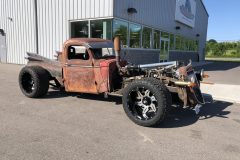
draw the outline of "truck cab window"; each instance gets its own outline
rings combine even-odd
[[[82,46],[70,46],[68,49],[68,59],[71,60],[75,59],[84,60],[89,60],[89,56],[88,52],[86,48]]]
[[[93,53],[94,58],[97,59],[102,59],[103,58],[115,56],[114,50],[111,48],[93,48],[95,49],[91,49]]]

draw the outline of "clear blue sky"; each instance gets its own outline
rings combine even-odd
[[[215,39],[219,41],[226,40],[240,40],[240,0],[203,0],[210,16],[209,18],[208,35],[208,40],[211,39]]]

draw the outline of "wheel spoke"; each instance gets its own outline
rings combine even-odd
[[[144,108],[142,114],[145,119],[148,119],[148,116],[145,114],[149,111],[149,107],[148,106],[144,106]]]
[[[155,104],[152,103],[150,106],[151,110],[154,112],[156,112],[156,109]]]
[[[155,97],[156,96],[151,96],[151,100],[152,102],[156,102],[157,101]]]
[[[135,102],[135,104],[141,107],[144,106],[142,102],[143,101],[138,101],[140,102]]]
[[[142,100],[143,98],[143,96],[141,92],[139,91],[137,91],[137,95],[139,95],[135,98]]]
[[[150,93],[152,93],[148,90],[145,91],[145,96],[150,97]]]

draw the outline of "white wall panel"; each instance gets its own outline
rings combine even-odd
[[[26,61],[24,57],[26,56],[26,52],[36,52],[35,29],[34,24],[35,26],[35,22],[34,5],[33,0],[0,0],[0,28],[4,30],[6,34],[7,46],[7,62],[10,63],[15,63],[22,64],[26,63]]]
[[[63,42],[69,38],[69,21],[85,19],[90,18],[94,18],[109,17],[113,16],[113,0],[37,0],[37,4],[38,30],[38,40],[39,54],[52,59],[56,50],[62,50],[62,46]],[[7,45],[8,49],[7,60],[10,63],[15,63],[22,64],[26,63],[25,56],[27,51],[32,52],[36,52],[36,40],[35,29],[36,31],[34,0],[0,0],[0,28],[5,30],[7,39]],[[9,19],[9,17],[13,19],[11,22]]]
[[[61,51],[63,42],[69,38],[69,22],[75,20],[90,19],[105,17],[109,17],[113,16],[113,0],[50,0],[42,0],[38,2],[38,17],[39,39],[39,54],[49,58],[53,58],[55,51]]]

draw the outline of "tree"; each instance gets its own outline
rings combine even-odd
[[[222,55],[226,54],[227,49],[227,45],[224,43],[220,43],[219,42],[218,47],[220,51],[220,55]]]
[[[240,54],[240,40],[238,43],[237,41],[237,45],[236,49],[238,54]]]
[[[211,39],[207,42],[212,43],[218,43],[215,39]]]

